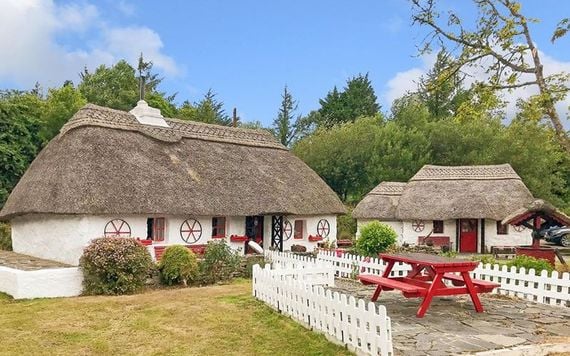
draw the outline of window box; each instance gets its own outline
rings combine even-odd
[[[318,235],[309,235],[308,237],[308,241],[312,242],[316,242],[324,240],[323,239],[323,237]]]
[[[248,237],[244,235],[245,236],[235,235],[231,235],[230,237],[230,241],[233,242],[244,242],[248,240]]]
[[[137,238],[137,241],[144,246],[147,246],[152,245],[153,241],[148,239],[143,239]]]

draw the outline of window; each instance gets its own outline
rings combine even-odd
[[[500,235],[507,235],[508,233],[508,225],[504,225],[499,221],[497,221],[496,224],[497,234]]]
[[[304,227],[305,221],[303,220],[295,220],[294,225],[294,239],[303,239],[304,235]]]
[[[226,234],[226,218],[224,217],[215,217],[213,218],[212,219],[212,238],[224,238]]]
[[[154,241],[164,241],[165,231],[165,218],[147,218],[147,239],[150,239]]]
[[[433,233],[444,233],[444,221],[440,220],[434,220],[433,223]]]

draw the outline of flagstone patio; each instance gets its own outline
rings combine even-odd
[[[416,318],[415,315],[421,299],[414,298],[405,299],[399,291],[383,292],[378,300],[378,304],[384,305],[391,319],[394,350],[396,355],[453,355],[502,349],[511,347],[552,342],[570,342],[570,309],[533,303],[522,300],[487,294],[481,295],[481,300],[485,309],[485,313],[475,313],[472,303],[467,296],[434,298],[430,308],[424,318]],[[336,286],[330,289],[369,300],[374,290],[374,286],[365,286],[352,280],[336,279]]]

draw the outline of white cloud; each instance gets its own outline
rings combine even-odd
[[[391,106],[394,100],[401,97],[411,91],[417,90],[417,85],[421,76],[426,74],[432,67],[435,62],[435,55],[429,55],[421,58],[422,62],[419,66],[395,74],[387,83],[382,98],[387,106]],[[538,93],[538,89],[535,85],[516,89],[511,91],[503,91],[502,96],[507,104],[505,112],[508,118],[513,118],[517,111],[516,104],[518,99],[525,99]],[[539,51],[544,69],[545,75],[549,75],[562,72],[570,73],[570,62],[559,61],[543,52]],[[466,71],[467,76],[464,85],[469,86],[476,81],[484,80],[489,76],[479,67],[475,68],[468,68]],[[563,119],[567,118],[570,104],[570,95],[565,100],[557,104],[557,108]],[[530,81],[534,79],[532,75],[521,76],[521,81]],[[570,125],[566,119],[566,126]]]
[[[108,25],[100,16],[96,7],[86,2],[75,4],[59,5],[50,0],[8,0],[3,3],[0,15],[0,45],[3,55],[0,61],[0,82],[8,81],[25,88],[30,87],[38,80],[45,87],[58,86],[67,78],[77,82],[79,73],[85,67],[92,69],[101,64],[109,65],[124,57],[131,63],[135,65],[139,54],[143,52],[146,59],[153,61],[156,69],[170,75],[177,75],[180,71],[174,60],[163,52],[163,43],[156,32],[146,27],[116,27]],[[71,46],[63,46],[57,39],[62,35],[68,37],[77,36],[81,45]],[[85,33],[90,30],[98,37],[85,39]]]

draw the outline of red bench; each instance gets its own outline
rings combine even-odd
[[[382,286],[382,290],[391,290],[396,289],[408,294],[418,294],[425,293],[426,288],[418,285],[414,285],[391,278],[387,278],[374,275],[361,274],[358,277],[361,282],[366,285],[373,285],[371,284]]]
[[[206,247],[208,245],[202,244],[200,245],[185,245],[185,246],[197,255],[203,255]],[[165,249],[169,246],[154,246],[155,257],[156,261],[160,261],[161,258],[164,253]]]
[[[500,287],[500,284],[476,279],[471,279],[473,285],[479,288],[481,292],[486,292],[484,293],[491,292],[495,288]],[[443,275],[443,279],[451,280],[454,286],[463,286],[465,283],[462,276],[457,275],[452,273],[446,273]]]

